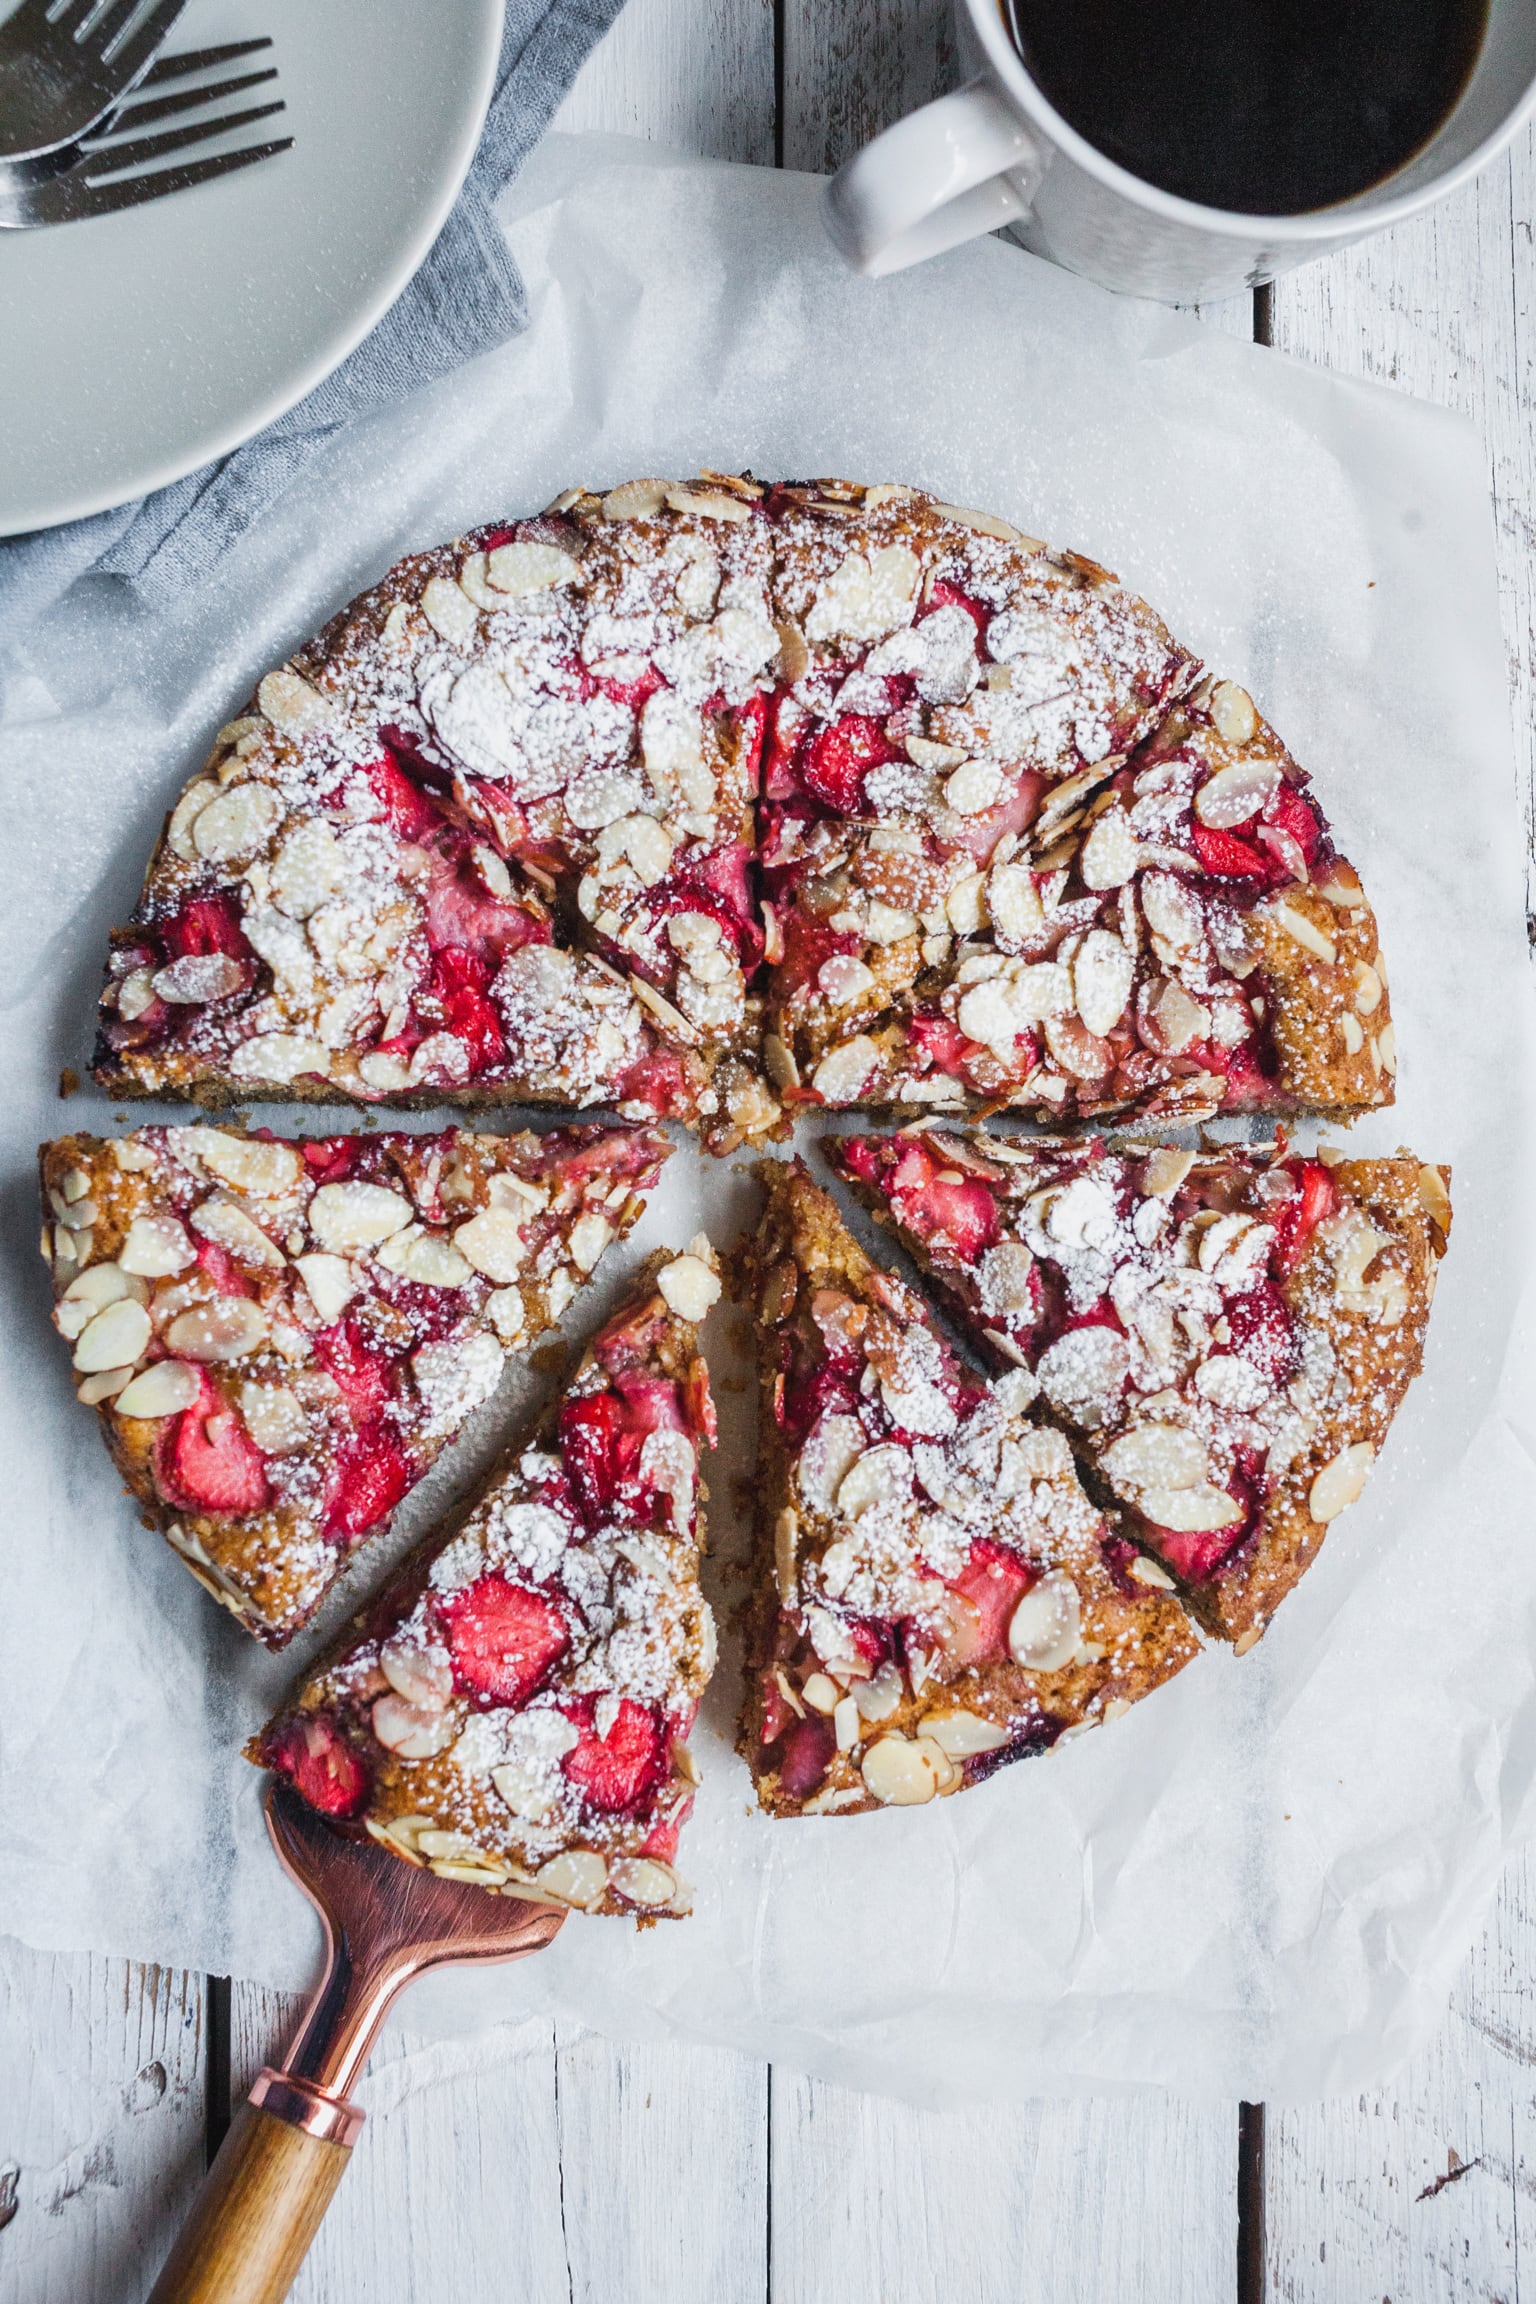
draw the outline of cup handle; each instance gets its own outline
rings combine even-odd
[[[830,236],[850,266],[869,277],[885,276],[1026,216],[1046,160],[1041,147],[986,79],[980,79],[923,107],[879,134],[836,173],[824,190],[824,219]]]

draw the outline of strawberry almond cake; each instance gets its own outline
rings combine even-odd
[[[690,1895],[675,1870],[678,1838],[698,1781],[686,1741],[715,1660],[714,1624],[696,1577],[703,1532],[697,1450],[714,1439],[714,1412],[695,1327],[721,1293],[712,1250],[701,1237],[685,1253],[654,1258],[633,1300],[595,1337],[576,1375],[528,1443],[512,1450],[463,1510],[412,1554],[359,1622],[247,1750],[342,1828],[365,1830],[403,1861],[510,1895],[645,1920],[687,1912]]]
[[[1249,1647],[1314,1557],[1333,1518],[1360,1494],[1395,1413],[1421,1364],[1430,1305],[1451,1222],[1448,1171],[1412,1157],[1312,1159],[1278,1146],[1115,1150],[1103,1143],[923,1130],[827,1140],[833,1163],[933,1276],[973,1344],[1074,1441],[1122,1525],[1175,1576],[1203,1625]]]
[[[259,686],[169,814],[132,921],[115,933],[101,1006],[95,1077],[113,1094],[485,1107],[534,1101],[685,1120],[718,1152],[777,1134],[805,1107],[1017,1109],[1061,1120],[1117,1112],[1192,1119],[1219,1110],[1352,1112],[1390,1101],[1396,1054],[1371,907],[1298,766],[1239,685],[1207,678],[1149,607],[1093,562],[901,484],[769,483],[708,472],[698,483],[634,480],[406,557]]]
[[[632,1228],[671,1148],[663,1133],[620,1123],[500,1136],[455,1130],[285,1140],[216,1126],[148,1127],[113,1141],[75,1134],[41,1148],[45,1254],[53,1271],[55,1325],[71,1347],[80,1400],[98,1410],[115,1463],[151,1526],[161,1529],[200,1583],[268,1646],[281,1647],[313,1614],[355,1550],[384,1523],[500,1379],[509,1350],[523,1351],[562,1315],[609,1245]]]
[[[1018,1370],[986,1382],[963,1368],[940,1339],[919,1296],[870,1262],[800,1162],[761,1165],[769,1203],[740,1275],[757,1315],[764,1401],[747,1695],[740,1742],[764,1807],[775,1815],[845,1813],[931,1801],[1120,1711],[1176,1673],[1196,1652],[1199,1641],[1165,1570],[1115,1531],[1080,1487],[1066,1440],[1029,1417],[1036,1387]]]

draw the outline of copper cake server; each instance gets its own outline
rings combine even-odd
[[[564,1922],[565,1910],[505,1896],[412,1867],[368,1838],[343,1835],[281,1782],[265,1794],[268,1828],[280,1861],[319,1912],[326,1934],[326,1966],[282,2065],[263,2068],[237,2113],[147,2304],[282,2304],[350,2159],[365,2114],[349,2099],[389,2006],[406,1986],[433,1967],[520,1958],[547,1946]]]

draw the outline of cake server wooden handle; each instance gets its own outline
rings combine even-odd
[[[283,2304],[346,2168],[364,2116],[356,2107],[333,2100],[286,2075],[266,2070],[236,2114],[147,2304]]]

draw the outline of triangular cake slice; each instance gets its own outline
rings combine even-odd
[[[929,1801],[1120,1711],[1179,1671],[1199,1642],[1164,1570],[1114,1533],[1079,1486],[1066,1440],[1030,1420],[1035,1385],[1016,1372],[987,1383],[960,1367],[913,1291],[872,1264],[798,1162],[762,1164],[769,1203],[743,1269],[758,1323],[762,1394],[757,1543],[741,1746],[765,1808],[775,1815],[846,1813]]]
[[[148,1127],[112,1141],[76,1134],[41,1148],[45,1246],[56,1290],[54,1322],[71,1346],[80,1399],[98,1410],[116,1464],[139,1504],[209,1591],[266,1644],[280,1647],[310,1618],[356,1548],[380,1527],[500,1379],[508,1351],[523,1351],[562,1314],[610,1244],[631,1228],[671,1147],[661,1132],[619,1124],[500,1136],[457,1130],[284,1140],[217,1127]]]
[[[1313,1558],[1332,1519],[1359,1495],[1422,1356],[1432,1293],[1452,1221],[1446,1170],[1411,1157],[1312,1160],[1278,1146],[1114,1151],[1097,1143],[921,1132],[836,1140],[833,1159],[933,1275],[979,1348],[1014,1369],[1091,1460],[1135,1536],[1175,1573],[1203,1623],[1241,1648],[1252,1644]]]
[[[947,766],[905,782],[891,766],[864,779],[856,814],[793,831],[794,855],[768,879],[786,886],[785,958],[776,978],[772,1012],[787,1100],[907,1110],[1015,1109],[1058,1121],[1113,1114],[1186,1122],[1221,1112],[1345,1115],[1392,1102],[1396,1054],[1375,918],[1353,867],[1338,852],[1309,780],[1239,685],[1206,679],[1172,707],[1128,759],[1122,725],[1086,763],[1020,758],[1014,726],[997,718],[1031,659],[992,660],[1013,646],[1017,612],[986,612],[968,596],[968,608],[929,610],[905,638],[950,619],[968,638],[949,683],[961,702],[899,709],[884,726],[925,726],[905,747],[923,761],[941,749]],[[953,802],[997,787],[1000,797],[975,816],[956,814]]]
[[[511,1453],[449,1524],[416,1549],[362,1619],[250,1747],[248,1757],[285,1775],[311,1804],[343,1826],[363,1828],[404,1860],[489,1888],[600,1912],[652,1918],[686,1912],[689,1899],[675,1868],[679,1829],[691,1806],[697,1774],[685,1744],[716,1657],[713,1622],[696,1575],[703,1534],[696,1452],[714,1437],[713,1409],[695,1327],[720,1293],[712,1253],[702,1237],[684,1255],[655,1258],[634,1300],[594,1339],[575,1376],[529,1442]]]
[[[483,529],[402,561],[260,685],[169,815],[132,921],[114,935],[94,1067],[110,1094],[187,1095],[215,1107],[263,1097],[408,1105],[619,1104],[631,1117],[679,1116],[732,1143],[775,1124],[777,1112],[754,1070],[758,1024],[744,988],[763,951],[749,871],[767,666],[779,648],[768,599],[772,537],[754,484],[727,480],[688,487],[657,481],[564,496],[544,517]]]

